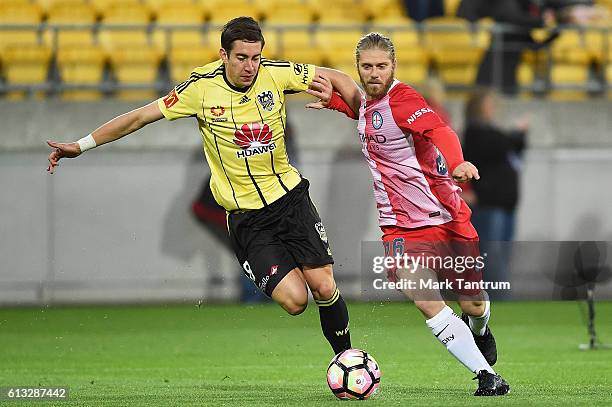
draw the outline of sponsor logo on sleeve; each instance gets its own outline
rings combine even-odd
[[[293,67],[295,75],[298,76],[302,74],[303,69],[303,65],[301,64],[295,63]]]
[[[176,104],[179,100],[178,96],[176,92],[176,89],[172,89],[163,99],[164,104],[167,110],[168,109],[169,109]]]
[[[427,107],[428,108],[422,108],[414,112],[407,120],[408,124],[412,124],[413,123],[419,118],[425,114],[428,113],[433,113],[435,112],[431,109]]]
[[[309,71],[308,66],[309,65],[305,64],[301,66],[303,67],[303,73],[302,82],[304,85],[308,85],[308,81]]]

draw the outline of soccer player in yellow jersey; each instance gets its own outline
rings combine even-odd
[[[261,56],[265,42],[258,23],[250,17],[237,17],[224,26],[221,36],[220,60],[195,69],[187,80],[174,88],[168,95],[145,106],[112,119],[89,135],[73,143],[47,142],[53,150],[49,156],[48,172],[53,173],[60,159],[77,157],[88,149],[114,141],[164,117],[169,120],[194,116],[198,122],[206,157],[211,169],[211,188],[217,202],[227,210],[229,235],[236,255],[246,275],[263,291],[292,315],[299,315],[307,306],[309,287],[319,308],[322,330],[336,354],[351,347],[347,307],[336,286],[332,270],[333,260],[324,226],[308,194],[309,182],[289,163],[284,144],[285,115],[285,94],[307,90],[318,71],[324,70],[333,76],[333,71],[307,64],[267,60]]]

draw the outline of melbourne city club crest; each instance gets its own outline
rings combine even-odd
[[[249,124],[244,124],[241,128],[236,130],[234,136],[234,143],[242,149],[236,152],[237,158],[245,158],[273,151],[276,147],[275,143],[272,140],[272,132],[267,124],[257,123],[253,123]]]
[[[376,129],[377,130],[381,128],[383,124],[383,118],[380,112],[376,111],[374,111],[372,115],[372,124],[375,130]]]
[[[267,111],[272,111],[274,108],[274,102],[273,95],[272,91],[267,90],[257,95],[257,99],[261,106]]]

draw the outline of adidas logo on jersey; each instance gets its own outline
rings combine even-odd
[[[240,99],[239,104],[243,104],[248,103],[251,99],[245,95],[246,96],[244,96]]]

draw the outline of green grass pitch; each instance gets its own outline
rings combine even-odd
[[[325,383],[325,371],[332,354],[320,331],[317,309],[313,304],[299,317],[288,316],[275,304],[260,305],[140,306],[30,308],[0,309],[0,386],[66,385],[70,387],[70,400],[62,402],[27,402],[19,405],[98,406],[168,406],[339,405]],[[477,386],[471,375],[432,337],[418,311],[409,303],[350,303],[352,344],[373,354],[382,369],[381,392],[366,405],[442,405],[447,406],[612,405],[612,350],[579,351],[577,345],[587,340],[583,311],[577,303],[493,303],[491,325],[498,341],[499,359],[496,368],[512,385],[512,393],[507,397],[475,398],[472,394]],[[597,325],[600,338],[612,342],[612,303],[597,303]],[[0,405],[15,405],[20,403],[0,401]]]

